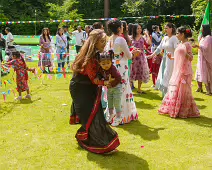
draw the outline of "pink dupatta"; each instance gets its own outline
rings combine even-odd
[[[204,83],[207,83],[205,84],[210,83],[210,88],[212,91],[212,36],[207,36],[202,40],[200,42],[200,48],[199,50],[200,56],[201,54],[206,61],[207,71],[208,72],[203,74],[207,74],[207,82]]]
[[[187,50],[187,45],[186,45],[187,43],[183,44],[179,44],[174,53],[174,58],[175,58],[174,62],[174,66],[172,75],[170,80],[169,83],[170,86],[177,86],[179,83],[180,82],[182,73],[186,72],[185,71],[185,67],[184,69],[183,67],[186,61],[184,61],[189,59],[186,58]]]
[[[212,64],[212,36],[207,36],[204,38],[205,39],[201,41],[200,46],[200,51],[207,62],[207,63]]]

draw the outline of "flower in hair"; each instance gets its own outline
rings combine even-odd
[[[190,29],[186,29],[186,33],[191,33],[191,30]]]

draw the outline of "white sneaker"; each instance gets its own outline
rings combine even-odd
[[[25,99],[31,99],[31,95],[29,94],[28,93],[25,97]]]
[[[111,125],[112,126],[116,127],[116,126],[120,125],[122,121],[122,117],[116,117]]]
[[[106,118],[107,123],[110,123],[112,121],[116,114],[114,112],[111,116],[110,113]]]
[[[16,98],[14,99],[18,101],[22,100],[22,96],[20,96]]]

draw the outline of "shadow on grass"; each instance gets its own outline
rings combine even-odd
[[[16,106],[15,103],[7,103],[7,105],[3,106],[0,105],[0,119],[9,114],[14,108]]]
[[[204,99],[195,97],[194,100],[197,101],[206,101]]]
[[[151,91],[153,90],[146,90],[146,92],[145,90],[146,94],[138,94],[136,91],[134,94],[135,97],[139,97],[151,100],[158,100],[162,101],[162,97],[157,94],[157,93]]]
[[[205,105],[197,105],[198,109],[201,110],[205,109],[207,106]]]
[[[191,124],[193,124],[204,127],[211,128],[212,128],[212,118],[207,117],[199,115],[201,116],[198,118],[194,118],[182,119],[185,121]]]
[[[152,140],[156,140],[160,139],[160,137],[158,133],[160,130],[164,130],[166,128],[153,128],[142,124],[138,121],[134,121],[129,124],[126,124],[122,126],[121,125],[116,128],[121,128],[126,131],[127,131],[132,134],[137,135],[139,135],[142,139],[150,141]]]
[[[30,100],[28,99],[24,99],[19,102],[22,104],[30,104],[35,102],[41,100],[41,98],[37,98],[37,99]]]
[[[87,155],[88,160],[94,162],[98,165],[103,169],[113,170],[122,169],[134,169],[145,170],[149,170],[149,166],[147,161],[132,154],[126,153],[128,152],[119,151],[119,152],[111,154],[112,155],[105,155],[105,156],[94,154],[89,152]]]
[[[145,103],[142,101],[136,102],[135,100],[136,106],[136,108],[143,109],[152,109],[150,110],[155,109],[156,106],[154,106],[150,104]]]
[[[31,94],[33,95],[34,94],[38,94],[40,92],[47,91],[47,87],[51,86],[46,84],[42,84],[40,85],[37,87],[35,87],[37,88],[32,90],[31,88]]]
[[[41,100],[41,98],[38,98],[36,99],[31,100],[27,99],[23,99],[20,101],[7,102],[7,104],[13,104],[15,107],[15,105],[26,104],[30,104],[35,102]]]

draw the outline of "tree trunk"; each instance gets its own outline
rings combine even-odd
[[[104,0],[104,18],[109,18],[110,14],[110,0]]]

